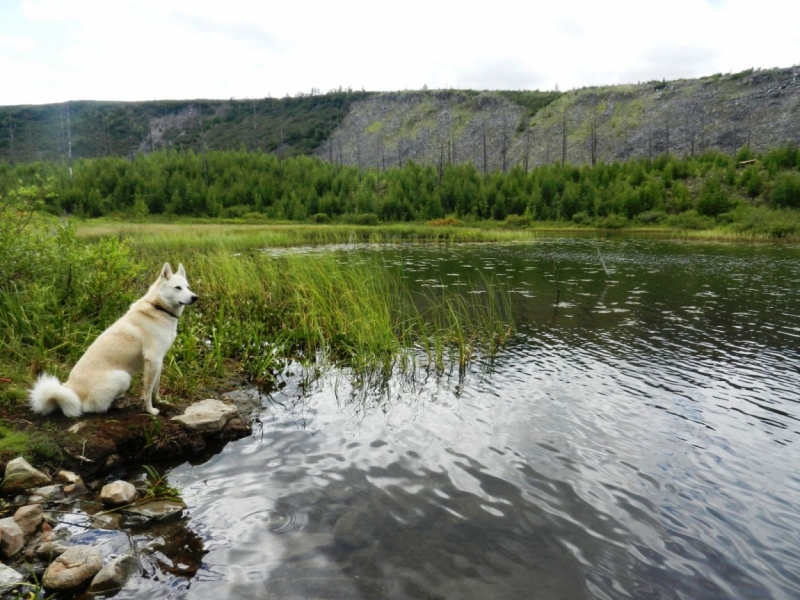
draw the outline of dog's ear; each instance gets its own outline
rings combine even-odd
[[[182,276],[180,277],[186,278],[186,273],[183,265],[181,264],[183,263],[179,263],[178,272],[177,270],[177,275]]]
[[[161,277],[166,278],[164,279],[169,279],[173,276],[173,272],[171,267],[169,263],[167,261],[163,266],[161,272]]]

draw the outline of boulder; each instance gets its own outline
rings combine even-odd
[[[31,466],[24,458],[19,457],[12,460],[7,464],[4,479],[0,491],[5,494],[9,494],[48,484],[52,482],[51,478],[47,475]]]
[[[33,496],[43,499],[44,502],[63,499],[62,487],[59,485],[47,485],[49,486],[40,487],[32,490]]]
[[[216,399],[207,399],[189,406],[182,415],[172,418],[172,420],[181,423],[184,427],[190,431],[202,433],[217,432],[221,430],[229,420],[237,414],[237,409],[233,406]]]
[[[104,486],[101,491],[101,499],[104,504],[112,506],[118,506],[130,504],[134,501],[137,495],[137,490],[131,483],[120,480],[118,480]]]
[[[0,595],[8,592],[24,581],[24,577],[17,571],[5,565],[0,564]]]
[[[82,494],[88,492],[85,484],[80,476],[72,472],[64,470],[59,470],[56,475],[56,480],[65,485],[64,486],[63,490],[65,494],[70,495]]]
[[[90,594],[104,593],[121,589],[132,574],[138,571],[140,567],[139,560],[134,556],[130,554],[124,554],[108,562],[95,576],[92,581],[88,590]]]
[[[22,530],[25,536],[30,536],[37,531],[43,520],[43,510],[41,504],[35,504],[24,506],[18,509],[13,516],[13,519]]]
[[[336,541],[345,546],[352,548],[360,548],[369,545],[373,539],[373,537],[376,527],[376,523],[374,517],[368,509],[361,507],[357,507],[349,510],[340,517],[335,524],[333,530],[333,534]]]
[[[51,591],[69,590],[79,586],[96,575],[102,569],[102,560],[100,554],[90,546],[71,546],[52,563],[45,572],[42,582],[45,589]]]
[[[25,541],[23,531],[17,523],[12,517],[0,519],[0,556],[7,558],[17,553],[23,548]]]

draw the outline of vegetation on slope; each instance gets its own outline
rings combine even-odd
[[[138,156],[132,161],[115,157],[77,161],[72,178],[63,166],[44,162],[15,166],[0,164],[0,194],[7,194],[20,183],[39,189],[41,209],[56,215],[71,214],[88,217],[113,216],[141,219],[147,215],[285,220],[324,223],[339,221],[367,225],[383,222],[427,221],[451,215],[462,220],[495,220],[523,226],[539,220],[614,228],[631,223],[660,224],[686,229],[706,229],[725,224],[739,231],[782,237],[799,233],[797,214],[789,211],[800,208],[800,152],[791,146],[756,155],[745,147],[735,158],[712,150],[696,157],[679,158],[671,155],[594,166],[542,165],[526,173],[521,167],[482,176],[473,165],[420,166],[410,161],[401,169],[362,171],[305,157],[281,160],[273,155],[241,151],[196,153],[160,152]]]

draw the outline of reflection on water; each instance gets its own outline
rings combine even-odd
[[[264,397],[260,433],[229,445],[203,464],[179,466],[170,474],[190,508],[187,526],[204,547],[195,553],[200,566],[193,577],[164,576],[160,588],[129,588],[117,597],[264,598],[795,598],[800,597],[800,451],[800,249],[786,247],[686,244],[641,240],[552,239],[526,245],[360,249],[341,253],[342,260],[380,260],[413,287],[465,285],[466,290],[487,271],[511,292],[520,335],[494,359],[478,362],[462,375],[392,380],[384,387],[353,389],[346,373],[329,373],[310,384],[288,373],[281,391]]]

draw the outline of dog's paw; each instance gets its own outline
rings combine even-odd
[[[151,415],[153,415],[154,416],[159,414],[159,409],[153,408],[149,408],[149,409],[145,407],[145,411]]]

